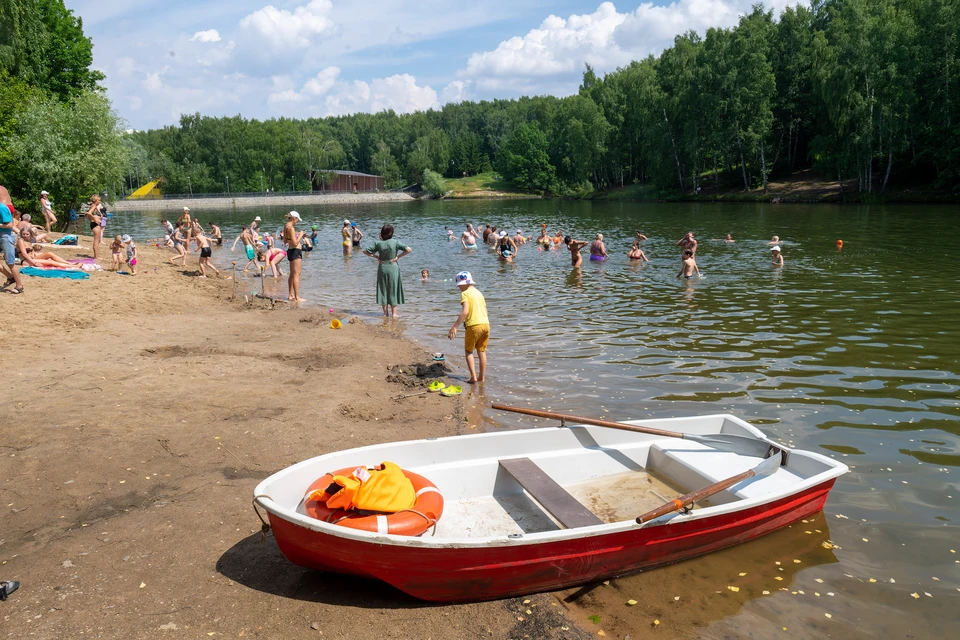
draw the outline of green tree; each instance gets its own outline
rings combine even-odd
[[[13,159],[20,169],[27,192],[38,193],[42,189],[48,189],[56,202],[68,206],[75,206],[95,193],[114,188],[122,179],[127,161],[121,139],[121,123],[104,96],[95,91],[85,91],[67,104],[53,98],[34,98],[26,104],[19,118],[16,133],[8,140]]]
[[[377,149],[371,159],[372,171],[377,175],[384,176],[386,188],[396,188],[400,187],[402,183],[400,170],[395,158],[392,154],[388,145],[382,141],[377,144]]]
[[[517,125],[501,145],[498,158],[497,168],[507,180],[525,189],[544,191],[551,191],[555,186],[555,171],[548,154],[548,142],[546,136],[536,123]]]
[[[444,180],[440,174],[428,169],[423,170],[422,187],[427,193],[436,198],[441,198],[446,192],[446,185]]]

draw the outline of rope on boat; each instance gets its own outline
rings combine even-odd
[[[263,543],[271,529],[271,527],[263,517],[259,511],[257,503],[257,500],[262,497],[272,500],[272,498],[265,494],[259,494],[254,496],[252,502],[254,510],[258,518],[261,522],[261,536],[259,543]]]

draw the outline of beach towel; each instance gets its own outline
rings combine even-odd
[[[28,276],[54,278],[63,278],[81,280],[89,278],[89,274],[82,271],[78,271],[63,269],[49,269],[33,267],[21,267],[20,273]]]
[[[66,235],[53,242],[54,245],[78,245],[78,236],[74,235]]]

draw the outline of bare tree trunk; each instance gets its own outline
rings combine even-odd
[[[845,193],[844,192],[842,176],[840,169],[838,165],[838,181],[839,189],[841,196]]]
[[[762,143],[760,148],[761,158],[762,180],[763,188],[763,192],[765,195],[768,191],[768,187],[767,172],[765,158],[765,154],[764,149]]]
[[[871,88],[869,91],[870,102],[868,128],[869,134],[868,154],[866,186],[868,192],[872,192],[873,154],[873,130],[874,92]]]
[[[675,158],[675,160],[678,172],[679,184],[681,192],[684,193],[683,175],[674,137],[669,125],[669,121],[664,107],[663,112],[664,119],[671,142]]]
[[[713,161],[713,171],[714,177],[715,187],[719,187],[718,174],[717,165],[716,152],[714,152]]]
[[[743,178],[744,184],[744,190],[749,192],[749,185],[747,177],[744,158],[742,148],[742,143],[738,140],[738,147]]]
[[[891,171],[892,163],[893,150],[892,141],[892,126],[890,132],[890,138],[888,141],[888,162],[886,171],[881,191],[881,195],[885,193]]]

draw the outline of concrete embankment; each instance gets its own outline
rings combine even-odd
[[[336,205],[387,202],[399,202],[416,200],[410,194],[396,192],[382,193],[330,193],[324,194],[314,193],[234,197],[196,198],[144,200],[119,200],[107,204],[110,210],[119,212],[130,211],[180,211],[185,207],[192,209],[214,209],[280,206],[294,208],[299,205],[318,205],[329,204]]]

